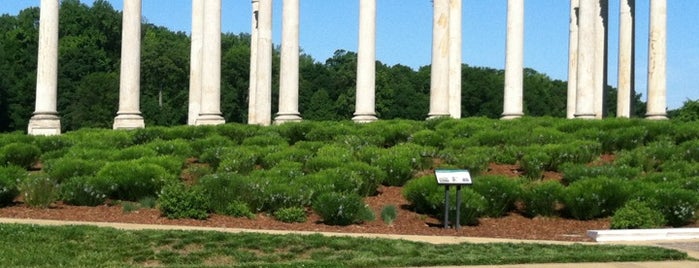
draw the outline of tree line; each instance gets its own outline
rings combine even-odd
[[[118,109],[120,51],[121,47],[121,12],[116,10],[105,0],[97,0],[90,7],[77,0],[63,0],[61,4],[59,35],[58,111],[61,117],[63,132],[87,127],[110,128]],[[174,32],[166,28],[145,22],[142,29],[141,80],[141,110],[147,125],[169,126],[186,124],[188,104],[190,37],[184,32]],[[0,132],[25,130],[34,110],[38,38],[39,8],[27,8],[15,16],[0,15]],[[349,120],[354,112],[357,53],[338,49],[332,57],[322,62],[302,53],[300,57],[299,108],[303,118],[309,120]],[[416,70],[401,64],[390,66],[376,61],[376,111],[379,118],[425,120],[429,109],[430,81],[430,66],[422,66]],[[247,122],[250,46],[250,34],[223,33],[222,38],[221,110],[227,122]],[[471,66],[464,64],[462,68],[462,117],[480,116],[494,118],[501,117],[503,101],[504,70]],[[532,69],[524,69],[524,111],[526,115],[565,117],[567,83],[547,76]],[[275,49],[273,59],[273,113],[278,110],[279,49]],[[616,109],[615,89],[610,87],[607,107],[610,116]],[[642,115],[645,107],[638,94],[635,99],[636,115]]]

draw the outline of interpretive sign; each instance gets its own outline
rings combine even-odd
[[[434,171],[436,177],[438,185],[463,185],[472,184],[471,176],[468,170],[444,169],[438,169]]]

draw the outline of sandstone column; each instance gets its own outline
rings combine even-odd
[[[255,122],[256,118],[255,108],[257,104],[255,100],[256,95],[257,83],[257,53],[258,47],[257,42],[258,36],[258,24],[259,4],[259,0],[252,0],[252,14],[251,25],[250,58],[249,81],[248,108],[248,123],[252,124]]]
[[[202,85],[201,110],[196,121],[196,125],[213,125],[224,124],[225,120],[222,116],[220,109],[221,58],[221,0],[204,0],[204,40],[202,58]]]
[[[666,112],[666,75],[667,53],[667,0],[650,0],[650,20],[649,43],[648,76],[648,89],[647,108],[646,119],[667,119]]]
[[[627,118],[631,117],[632,111],[631,101],[634,95],[634,45],[634,36],[635,28],[634,24],[635,12],[635,0],[620,0],[619,35],[618,85],[617,106],[617,117],[623,117]]]
[[[594,106],[595,118],[600,119],[605,116],[605,106],[607,78],[607,39],[608,33],[607,29],[608,23],[608,0],[597,0],[597,13],[595,25],[596,31],[595,54],[595,81]]]
[[[282,29],[282,37],[280,71],[279,111],[275,119],[275,124],[280,124],[286,122],[297,122],[302,120],[298,110],[299,88],[299,0],[283,0]]]
[[[578,50],[578,37],[579,33],[578,29],[579,17],[579,0],[571,0],[570,9],[569,41],[569,57],[568,74],[567,97],[567,108],[566,117],[570,119],[575,118],[576,106],[577,84],[577,66],[578,62],[577,58]]]
[[[462,47],[462,0],[449,0],[449,28],[448,32],[449,36],[449,82],[448,82],[449,113],[452,118],[461,118],[461,97]]]
[[[524,23],[524,0],[508,0],[507,13],[507,29],[506,52],[505,75],[504,104],[504,111],[501,119],[509,119],[520,118],[523,114],[523,63]]]
[[[192,0],[192,18],[191,41],[190,64],[189,102],[188,113],[188,125],[195,125],[198,115],[201,110],[202,82],[202,59],[204,36],[203,37],[204,23],[204,0]]]
[[[449,109],[449,93],[448,89],[449,71],[449,16],[449,0],[433,0],[433,26],[432,49],[430,104],[428,119],[450,116]]]
[[[258,24],[257,55],[257,76],[255,100],[256,104],[255,111],[255,121],[249,123],[266,126],[271,125],[271,98],[272,76],[272,0],[259,0]]]
[[[141,34],[141,0],[125,0],[123,9],[121,63],[120,76],[119,107],[113,126],[114,129],[128,129],[145,128],[145,123],[140,111],[140,68]]]
[[[37,71],[37,82],[35,102],[35,110],[28,124],[28,135],[57,135],[61,134],[61,125],[57,110],[57,81],[59,22],[59,0],[41,0],[40,9],[39,42],[38,46]]]
[[[595,49],[596,37],[595,24],[597,20],[597,0],[580,0],[579,12],[578,39],[578,54],[576,100],[576,111],[575,118],[591,119],[595,119],[595,108],[594,103],[595,91],[595,66],[596,56]]]
[[[356,96],[356,109],[352,120],[359,123],[372,122],[377,120],[375,109],[375,97],[376,35],[376,0],[360,0],[358,50]]]

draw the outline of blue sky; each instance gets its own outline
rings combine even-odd
[[[400,64],[416,68],[430,63],[432,9],[430,0],[377,0],[377,59],[388,65]],[[569,0],[526,0],[525,5],[525,66],[546,74],[555,79],[567,80],[568,31],[569,23]],[[679,108],[686,99],[699,100],[699,29],[695,15],[699,13],[699,0],[668,0],[668,105],[670,109]],[[358,9],[358,0],[301,0],[301,19],[300,40],[303,51],[321,62],[327,59],[338,49],[357,51]],[[506,14],[507,0],[463,0],[463,58],[465,64],[503,69],[504,65]],[[143,16],[146,21],[178,31],[189,32],[191,24],[191,0],[143,0]],[[636,91],[642,94],[645,101],[646,89],[649,0],[636,1]],[[250,0],[223,0],[223,31],[233,33],[250,32]],[[609,84],[616,87],[617,79],[618,17],[619,1],[611,0],[609,12]],[[39,5],[40,0],[1,0],[0,13],[16,14],[21,9]],[[274,5],[274,41],[277,45],[280,41],[282,0],[275,0]],[[109,0],[116,9],[122,9],[122,0]],[[89,5],[93,0],[82,0]]]

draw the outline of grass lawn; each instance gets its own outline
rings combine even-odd
[[[142,266],[179,267],[185,266],[208,267],[226,266],[245,267],[393,267],[436,265],[467,265],[545,263],[639,261],[683,260],[688,258],[686,253],[668,249],[651,247],[599,245],[552,245],[507,243],[442,245],[383,239],[328,237],[317,235],[272,235],[248,233],[228,233],[193,231],[129,231],[87,226],[68,226],[54,227],[8,224],[0,224],[0,262],[3,267],[53,267],[57,266],[80,267],[138,267]]]

